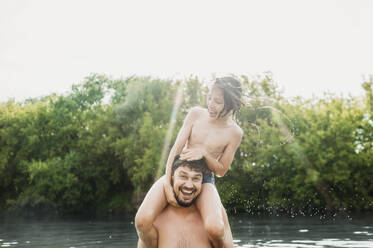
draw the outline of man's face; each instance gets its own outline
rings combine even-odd
[[[173,177],[173,188],[176,200],[180,206],[184,207],[188,207],[192,205],[201,191],[203,175],[202,172],[192,170],[187,166],[179,166],[175,171]]]

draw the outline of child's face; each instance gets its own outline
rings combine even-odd
[[[224,107],[224,97],[223,90],[218,87],[214,85],[210,88],[210,90],[207,99],[207,106],[209,114],[210,117],[215,119],[219,118],[219,114],[223,111]]]

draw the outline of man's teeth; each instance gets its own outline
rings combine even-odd
[[[193,190],[189,190],[183,189],[181,190],[183,194],[192,194],[193,192]]]

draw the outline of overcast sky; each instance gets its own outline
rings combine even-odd
[[[361,95],[363,78],[373,74],[373,1],[367,0],[241,0],[220,1],[216,0],[194,0],[180,1],[176,0],[94,1],[64,0],[58,1],[48,0],[42,1],[0,0],[0,102],[13,98],[17,100],[68,91],[73,83],[78,83],[91,73],[103,73],[114,78],[124,77],[135,74],[157,76],[163,78],[181,78],[192,74],[208,81],[213,73],[219,76],[231,73],[255,76],[270,71],[286,95],[310,97],[314,94],[320,96],[327,91],[344,94]]]

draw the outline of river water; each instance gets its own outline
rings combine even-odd
[[[337,247],[360,248],[373,248],[373,216],[347,217],[326,220],[322,217],[255,217],[244,215],[230,216],[230,218],[235,247],[253,247],[264,248],[271,247],[282,248],[295,247],[308,248]],[[112,218],[103,220],[74,219],[68,218],[63,219],[33,218],[11,218],[0,218],[0,247],[26,247],[75,248],[91,247],[96,248],[100,247],[111,248],[136,247],[137,237],[133,222],[133,218],[129,217]]]

